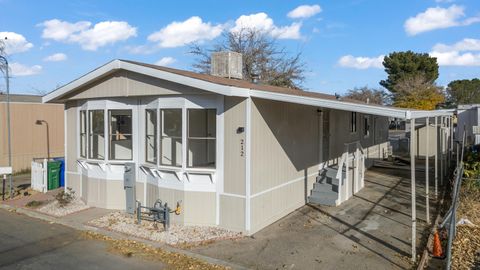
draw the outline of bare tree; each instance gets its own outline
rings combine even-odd
[[[368,88],[367,86],[363,86],[365,87],[356,88],[348,90],[344,97],[356,100],[362,101],[367,103],[378,104],[382,105],[386,103],[387,103],[388,97],[387,93],[381,89]]]
[[[208,49],[197,44],[190,45],[190,53],[198,57],[192,66],[195,70],[201,73],[210,73],[210,57],[212,52],[227,51],[237,52],[243,54],[243,79],[251,81],[256,77],[260,83],[271,85],[300,89],[301,85],[304,81],[305,65],[301,58],[301,52],[291,56],[284,47],[280,47],[276,40],[263,31],[248,28],[244,28],[239,31],[230,31],[223,34],[223,39]]]

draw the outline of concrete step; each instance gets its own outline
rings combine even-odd
[[[338,184],[320,183],[314,183],[313,188],[313,190],[318,191],[328,191],[333,192],[331,191],[338,193]]]
[[[330,195],[316,196],[318,195],[308,197],[308,202],[311,203],[330,206],[334,206],[338,205],[336,203],[338,199],[338,197],[331,194]]]
[[[311,197],[326,198],[330,198],[337,199],[339,195],[338,193],[331,191],[318,191],[312,190],[310,195]]]
[[[316,178],[316,182],[321,183],[327,183],[335,185],[338,185],[339,181],[336,177],[337,173],[337,170],[330,168],[326,168],[322,170],[321,170]]]

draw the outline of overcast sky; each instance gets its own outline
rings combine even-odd
[[[304,87],[309,90],[331,93],[342,93],[351,88],[364,86],[379,87],[378,82],[386,77],[382,64],[383,56],[391,52],[409,50],[429,53],[437,58],[440,65],[439,85],[447,85],[450,80],[480,77],[480,0],[422,0],[386,1],[382,0],[308,1],[236,1],[229,4],[225,1],[105,1],[70,0],[66,1],[48,1],[0,0],[0,38],[7,37],[7,49],[12,71],[11,88],[13,93],[46,93],[82,75],[113,59],[129,59],[189,70],[195,57],[188,53],[188,44],[192,42],[208,45],[220,38],[223,32],[236,30],[241,27],[250,27],[265,31],[274,37],[292,53],[302,52],[308,70]],[[1,79],[0,91],[4,90],[5,84]]]

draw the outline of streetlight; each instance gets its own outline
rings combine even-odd
[[[50,153],[49,136],[49,126],[47,121],[43,120],[36,120],[36,124],[38,125],[42,125],[42,123],[45,123],[46,127],[47,137],[47,159],[49,162],[50,158]]]
[[[6,82],[7,104],[7,121],[8,153],[8,166],[10,167],[12,166],[11,149],[11,142],[10,121],[10,104],[9,83],[9,66],[8,61],[6,57],[0,55],[0,60],[3,60],[5,63],[5,71],[4,71]],[[13,198],[13,183],[12,174],[9,174],[9,175],[10,197]],[[7,40],[7,37],[5,37],[5,40]]]

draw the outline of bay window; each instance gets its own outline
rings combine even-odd
[[[146,143],[145,147],[146,157],[145,155],[146,162],[152,163],[156,164],[157,160],[157,110],[147,109],[146,112],[146,126],[145,135],[146,133],[145,143]]]
[[[87,124],[86,111],[80,111],[80,157],[85,158],[87,157]]]
[[[109,160],[132,160],[132,110],[109,110]]]
[[[216,154],[216,109],[188,109],[188,119],[187,142],[188,147],[187,150],[187,167],[191,168],[196,167],[215,168]]]
[[[182,165],[182,109],[160,109],[161,124],[160,139],[161,151],[160,164],[168,166],[181,167]]]
[[[88,120],[89,126],[89,158],[94,159],[104,159],[105,147],[104,121],[104,110],[90,110],[89,113],[89,122]]]

